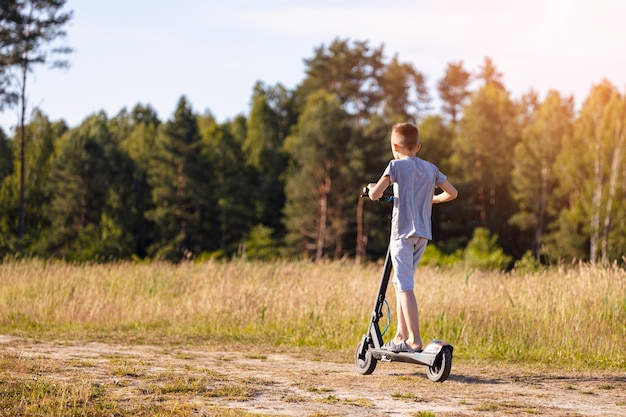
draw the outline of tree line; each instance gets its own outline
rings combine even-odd
[[[392,124],[407,121],[418,124],[422,146],[419,156],[436,164],[460,190],[457,201],[433,208],[434,248],[447,255],[467,246],[477,229],[487,230],[510,257],[520,258],[526,253],[545,263],[576,259],[600,263],[623,262],[626,239],[626,166],[623,162],[626,145],[626,97],[606,79],[593,86],[578,111],[572,98],[551,90],[543,99],[532,90],[516,100],[506,88],[501,74],[489,57],[473,72],[465,68],[462,61],[449,63],[436,86],[442,109],[435,113],[424,75],[412,64],[385,55],[383,46],[373,47],[366,41],[336,39],[315,49],[312,56],[305,59],[305,78],[293,89],[258,82],[253,88],[249,113],[220,123],[209,111],[199,114],[182,95],[170,119],[163,121],[149,104],[138,104],[109,118],[103,111],[88,116],[77,127],[69,127],[63,120],[53,121],[38,109],[24,126],[25,154],[21,161],[17,134],[0,133],[0,255],[28,255],[76,260],[148,258],[172,260],[242,256],[265,259],[281,256],[302,256],[314,259],[354,257],[359,260],[384,256],[388,242],[390,205],[359,198],[362,185],[377,179],[390,159],[389,136]],[[24,207],[23,232],[18,234],[20,198],[19,171],[24,169]]]

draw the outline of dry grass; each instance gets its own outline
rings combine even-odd
[[[23,336],[53,339],[121,340],[143,342],[165,341],[169,343],[218,342],[263,343],[351,351],[366,330],[378,285],[381,266],[373,264],[357,265],[351,261],[333,262],[278,261],[273,263],[256,263],[240,261],[173,265],[165,263],[136,264],[122,263],[75,265],[59,262],[31,260],[5,262],[0,267],[0,332]],[[620,269],[603,269],[587,265],[575,265],[529,274],[474,272],[420,268],[415,277],[424,340],[441,337],[455,346],[455,356],[470,360],[485,358],[513,361],[546,361],[568,367],[626,368],[623,342],[626,338],[626,272]],[[393,313],[394,297],[391,287],[388,294]]]
[[[272,382],[231,377],[208,369],[188,365],[183,371],[171,365],[164,369],[150,365],[125,354],[108,359],[103,356],[95,357],[99,364],[73,364],[65,358],[52,358],[44,356],[18,355],[2,352],[0,356],[0,416],[85,416],[102,417],[117,416],[121,417],[154,416],[270,416],[266,414],[251,413],[239,408],[228,407],[228,403],[243,403],[253,401],[257,392],[264,392],[271,388]],[[126,367],[130,361],[132,367],[140,372],[119,372],[122,361]]]

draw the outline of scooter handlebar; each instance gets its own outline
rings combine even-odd
[[[379,199],[385,201],[393,201],[394,197],[393,192],[391,192],[386,190],[383,192],[383,196]],[[365,185],[362,190],[362,192],[360,196],[361,198],[368,197],[369,195],[369,188]]]

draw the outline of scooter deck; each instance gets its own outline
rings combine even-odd
[[[386,349],[376,348],[370,349],[373,358],[383,361],[392,361],[405,362],[430,366],[434,365],[440,352],[445,345],[452,350],[452,346],[440,340],[434,340],[426,346],[422,351],[416,352],[394,352]]]
[[[384,349],[370,349],[372,357],[383,362],[389,362],[394,361],[411,363],[430,366],[434,364],[437,357],[437,353],[428,353],[423,351],[419,352],[394,352]]]

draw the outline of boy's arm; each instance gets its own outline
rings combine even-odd
[[[457,189],[447,180],[442,184],[441,184],[439,188],[443,189],[442,193],[433,196],[433,204],[437,204],[447,202],[453,200],[457,197],[458,193]]]
[[[390,178],[387,174],[381,177],[377,183],[368,183],[368,195],[371,200],[377,200],[382,197],[385,190],[390,184]]]

